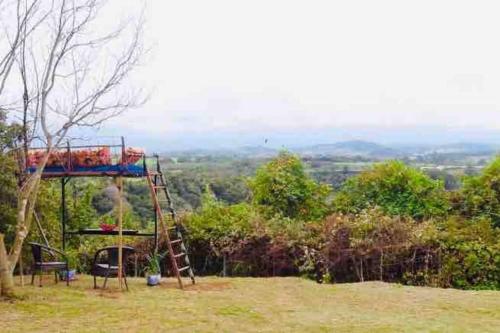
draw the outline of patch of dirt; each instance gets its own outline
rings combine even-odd
[[[201,281],[193,285],[189,283],[184,284],[184,291],[220,291],[232,288],[231,287],[231,283],[227,281],[213,282],[207,282]],[[163,282],[160,284],[160,288],[171,289],[178,289],[179,287],[177,282]]]
[[[106,298],[116,299],[121,297],[125,291],[126,290],[120,291],[121,290],[114,288],[106,289],[102,289],[100,288],[96,289],[92,288],[87,290],[88,292],[97,296],[103,297]]]

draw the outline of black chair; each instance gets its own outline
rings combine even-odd
[[[38,273],[40,276],[39,286],[42,287],[42,273],[45,272],[54,271],[55,275],[55,282],[58,283],[58,271],[66,271],[66,283],[69,287],[69,271],[68,262],[66,254],[58,250],[45,245],[40,244],[31,242],[30,244],[33,256],[32,275],[32,279],[31,283],[33,286],[36,273]],[[51,257],[51,261],[47,261],[43,260],[47,257]],[[55,260],[60,259],[57,261]]]
[[[95,255],[92,267],[92,274],[94,278],[94,288],[97,289],[97,283],[96,278],[97,276],[105,278],[103,288],[106,288],[107,278],[113,278],[118,277],[118,256],[119,246],[110,246],[98,250]],[[127,246],[122,246],[122,276],[124,279],[126,288],[128,291],[128,286],[125,271],[126,273],[127,259],[128,257],[135,252],[134,248]]]

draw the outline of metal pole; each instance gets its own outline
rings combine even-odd
[[[121,138],[121,165],[124,166],[126,164],[125,159],[125,141],[123,135]]]
[[[67,144],[67,157],[66,166],[68,171],[71,171],[72,167],[71,160],[71,152],[70,143],[68,139]]]
[[[122,275],[123,271],[122,262],[123,253],[122,255],[123,239],[123,202],[122,204],[123,196],[123,179],[120,175],[117,180],[117,184],[119,192],[118,208],[118,212],[119,216],[118,217],[119,237],[118,260],[118,277],[120,289],[123,287]]]
[[[154,248],[155,254],[158,253],[158,215],[156,207],[153,207],[154,211]],[[155,175],[154,178],[154,185],[157,186],[157,175]],[[155,191],[156,193],[156,188]]]
[[[66,179],[64,176],[61,180],[61,215],[62,235],[62,249],[65,250],[66,244],[66,208],[65,191]]]

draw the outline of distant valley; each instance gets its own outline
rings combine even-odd
[[[467,142],[450,144],[432,145],[427,144],[421,145],[416,144],[412,145],[408,144],[402,145],[381,144],[369,141],[355,140],[344,141],[327,144],[319,144],[307,146],[303,146],[278,149],[264,146],[265,145],[253,146],[244,146],[239,148],[223,149],[198,149],[165,151],[162,155],[171,157],[176,156],[225,156],[238,157],[261,158],[270,157],[276,155],[281,150],[287,150],[298,154],[302,156],[332,156],[352,158],[357,157],[372,160],[399,159],[408,158],[412,159],[425,158],[431,156],[438,156],[451,158],[478,157],[486,157],[496,155],[500,150],[500,145],[496,144],[482,143],[471,143]]]

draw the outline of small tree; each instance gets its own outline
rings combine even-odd
[[[306,174],[304,167],[300,159],[296,156],[286,152],[282,152],[275,159],[258,169],[254,178],[249,181],[249,185],[252,193],[254,203],[267,207],[274,214],[280,214],[286,217],[304,219],[317,219],[323,217],[328,210],[326,200],[331,192],[330,185],[319,184]]]
[[[386,214],[393,215],[409,216],[417,219],[421,219],[445,215],[448,209],[448,204],[445,196],[442,182],[433,180],[420,171],[410,167],[399,161],[392,161],[375,165],[373,168],[349,179],[343,186],[341,190],[336,196],[334,200],[335,207],[338,211],[346,213],[358,213],[367,208],[379,206]]]
[[[141,37],[142,21],[135,25],[126,22],[111,30],[103,33],[99,25],[99,15],[107,0],[57,0],[44,2],[39,0],[9,1],[5,3],[0,0],[0,20],[6,24],[7,37],[0,36],[0,107],[13,114],[21,114],[23,133],[19,141],[20,175],[17,199],[16,226],[14,241],[8,252],[0,233],[0,274],[2,295],[11,295],[13,291],[13,273],[25,239],[29,231],[42,173],[50,154],[66,139],[70,130],[76,127],[92,127],[120,114],[127,109],[142,104],[137,92],[125,85],[130,73],[137,65],[142,52]],[[37,166],[37,171],[29,175],[24,174],[24,162],[29,147],[34,139],[41,141],[46,147],[44,157]]]
[[[464,183],[461,192],[463,199],[460,205],[460,211],[467,217],[478,217],[482,216],[490,219],[495,227],[500,227],[500,157],[497,157],[490,165],[486,167],[480,175],[476,176],[469,176],[464,179]]]

